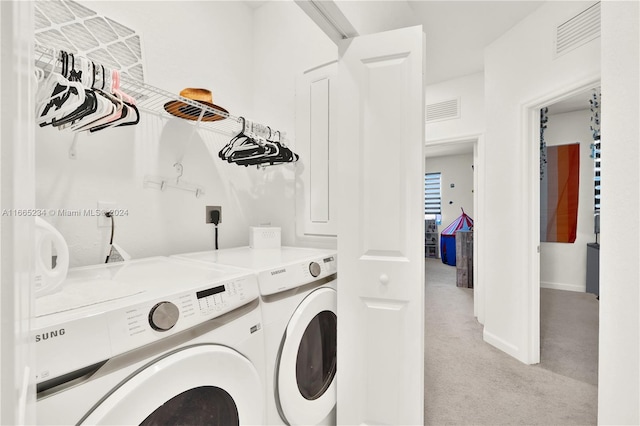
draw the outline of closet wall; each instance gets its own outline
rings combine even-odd
[[[36,135],[36,207],[51,209],[96,209],[98,201],[116,202],[118,208],[128,210],[128,215],[116,218],[115,242],[135,258],[213,248],[213,226],[205,224],[205,205],[221,205],[222,211],[219,240],[221,248],[248,244],[248,229],[250,225],[269,224],[282,227],[283,243],[292,243],[294,232],[294,165],[270,167],[265,170],[241,167],[221,161],[216,155],[231,137],[207,130],[193,131],[194,127],[181,119],[165,119],[143,113],[140,124],[134,127],[108,130],[97,134],[79,136],[77,160],[69,159],[68,150],[73,138],[72,132],[38,128]],[[304,67],[301,52],[313,52],[319,30],[303,21],[307,18],[294,3],[283,5],[267,3],[255,10],[242,2],[83,2],[86,6],[138,31],[142,35],[146,82],[175,93],[186,87],[203,87],[212,90],[214,103],[225,108],[235,115],[242,115],[286,132],[291,146],[295,151],[293,85],[288,85],[289,75]],[[104,262],[111,228],[98,228],[96,217],[55,217],[47,218],[65,237],[70,247],[71,267]],[[207,194],[199,198],[188,192],[169,190],[164,192],[142,188],[145,174],[176,176],[173,164],[182,158],[184,170],[183,180],[203,186]],[[288,40],[289,49],[282,49],[282,40]]]
[[[541,287],[584,292],[586,288],[586,243],[595,242],[593,210],[593,161],[590,157],[590,145],[593,141],[589,126],[591,115],[590,110],[586,110],[555,114],[549,114],[548,126],[545,132],[545,140],[548,146],[560,145],[580,142],[580,173],[577,232],[574,244],[564,243],[540,243],[540,283]]]
[[[300,148],[295,132],[296,118],[296,82],[307,70],[338,59],[337,46],[317,26],[293,1],[270,1],[257,8],[254,13],[254,52],[255,62],[253,70],[254,83],[254,106],[264,120],[286,130],[288,138]],[[284,192],[273,194],[277,200],[287,201],[289,207],[283,210],[281,201],[264,207],[266,215],[272,210],[274,215],[281,214],[289,230],[283,243],[297,245],[325,247],[336,247],[336,238],[309,238],[301,237],[295,228],[296,220],[296,207],[289,204],[291,198],[303,197],[304,184],[300,177],[303,169],[310,165],[308,156],[302,156],[295,168],[277,168],[271,176],[275,179],[282,179],[287,183],[278,189]]]

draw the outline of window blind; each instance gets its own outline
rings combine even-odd
[[[441,173],[426,173],[424,182],[425,186],[424,195],[425,205],[425,215],[432,214],[441,214]]]

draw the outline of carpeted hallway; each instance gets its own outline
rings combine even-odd
[[[445,265],[438,259],[425,259],[426,292],[425,323],[425,425],[535,425],[580,425],[597,424],[598,302],[594,295],[546,289],[541,290],[541,364],[532,366],[523,364],[482,341],[482,328],[473,315],[473,290],[455,287],[455,267]]]

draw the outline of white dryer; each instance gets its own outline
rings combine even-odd
[[[337,254],[335,250],[325,250],[291,247],[283,247],[271,249],[252,249],[247,247],[178,255],[177,257],[196,261],[237,266],[254,270],[258,276],[265,333],[266,364],[267,423],[272,424],[311,425],[336,423],[336,375],[337,293]]]
[[[71,269],[60,292],[36,300],[36,315],[32,332],[36,347],[36,381],[38,389],[36,411],[38,424],[197,424],[218,425],[265,424],[264,377],[264,343],[256,277],[254,272],[224,265],[200,265],[175,259],[157,257],[133,261]]]

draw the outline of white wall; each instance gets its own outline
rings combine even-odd
[[[80,134],[78,145],[78,160],[70,160],[67,152],[74,135],[50,128],[38,129],[36,135],[37,191],[36,196],[37,208],[95,209],[97,201],[113,201],[129,215],[116,218],[115,241],[135,258],[209,249],[213,248],[213,227],[204,223],[205,205],[222,205],[222,221],[219,238],[221,248],[248,244],[248,226],[267,223],[282,228],[283,243],[292,243],[294,238],[294,165],[270,167],[265,170],[241,167],[221,161],[216,154],[231,138],[216,132],[200,130],[190,139],[193,127],[179,119],[164,119],[144,113],[139,126],[109,130],[93,135]],[[142,33],[146,82],[174,93],[186,87],[203,87],[212,90],[214,102],[236,115],[241,115],[286,132],[295,151],[294,118],[294,75],[309,66],[312,56],[323,58],[319,32],[293,2],[269,2],[255,11],[242,2],[154,2],[152,9],[149,2],[85,2],[87,6]],[[49,221],[61,231],[70,246],[71,267],[104,262],[110,228],[98,228],[96,217],[48,217]],[[205,187],[206,196],[196,199],[192,193],[172,190],[162,192],[142,187],[145,174],[176,175],[172,165],[184,155],[184,180]]]
[[[559,91],[567,91],[578,82],[597,79],[600,71],[600,40],[596,39],[556,59],[552,51],[555,26],[590,6],[594,2],[547,2],[485,49],[485,104],[486,124],[485,143],[480,146],[483,163],[477,166],[484,170],[485,183],[482,194],[485,210],[475,226],[481,234],[488,237],[480,241],[478,278],[485,290],[486,309],[484,335],[486,341],[524,362],[537,362],[537,343],[530,338],[537,325],[531,322],[535,295],[531,288],[532,267],[529,256],[536,247],[530,227],[530,212],[534,211],[526,206],[533,204],[529,185],[536,171],[532,166],[531,145],[535,132],[524,134],[524,105]]]
[[[173,118],[165,120],[143,112],[139,126],[104,131],[93,135],[80,134],[78,144],[78,160],[69,160],[68,149],[74,134],[50,128],[38,129],[36,136],[36,203],[39,208],[95,209],[97,200],[116,202],[119,208],[128,209],[128,216],[116,217],[115,241],[135,258],[213,248],[213,228],[204,223],[205,205],[221,205],[220,247],[224,247],[248,243],[247,227],[259,220],[253,213],[263,196],[260,192],[267,184],[257,170],[227,164],[217,158],[217,152],[230,138],[202,129],[188,142],[193,127],[181,119]],[[252,113],[252,55],[252,34],[250,25],[243,31],[237,31],[237,22],[251,22],[252,11],[242,3],[212,2],[155,2],[150,10],[148,2],[86,2],[87,6],[142,33],[146,82],[174,93],[186,87],[204,87],[212,90],[214,102],[237,114]],[[96,217],[54,217],[48,219],[65,237],[70,247],[71,267],[104,262],[110,228],[98,228]],[[184,180],[202,185],[207,195],[198,199],[191,193],[169,190],[162,192],[142,187],[145,174],[176,175],[172,165],[183,156]],[[171,21],[170,32],[166,23]]]
[[[638,166],[640,133],[640,86],[638,77],[640,73],[640,8],[637,2],[602,2],[602,118],[603,164],[600,269],[600,311],[598,417],[598,424],[640,424],[640,293],[639,289],[640,271],[638,264],[640,257],[640,179]]]
[[[461,214],[461,207],[470,217],[474,218],[473,193],[474,185],[472,164],[473,166],[473,153],[466,154],[427,158],[425,162],[425,173],[441,172],[442,222],[437,231],[440,232]],[[451,188],[452,183],[455,187]]]
[[[426,126],[426,138],[427,144],[440,140],[480,134],[484,132],[485,123],[484,108],[484,73],[481,72],[426,86],[425,95],[427,105],[457,98],[460,98],[460,118],[448,120],[430,122]]]
[[[294,152],[296,147],[295,128],[295,100],[296,80],[304,71],[335,60],[338,56],[337,47],[295,3],[288,1],[267,2],[255,10],[253,46],[255,59],[252,73],[254,84],[254,107],[266,121],[287,130],[287,136]],[[258,216],[267,220],[272,217],[278,217],[280,221],[276,224],[283,227],[283,244],[296,244],[314,246],[335,246],[336,242],[334,238],[307,239],[303,241],[295,233],[295,207],[292,201],[295,196],[296,187],[294,178],[300,174],[300,168],[305,167],[307,159],[302,157],[295,169],[291,167],[281,167],[272,172],[272,178],[286,180],[286,185],[278,187],[278,193],[273,194],[274,203],[262,206]]]
[[[593,185],[593,171],[594,163],[590,155],[590,145],[593,141],[590,129],[591,110],[585,110],[549,115],[548,127],[545,132],[545,140],[548,146],[562,145],[580,142],[580,167],[577,230],[575,243],[541,243],[540,262],[540,283],[541,287],[584,292],[586,288],[586,244],[595,242],[594,226]]]

